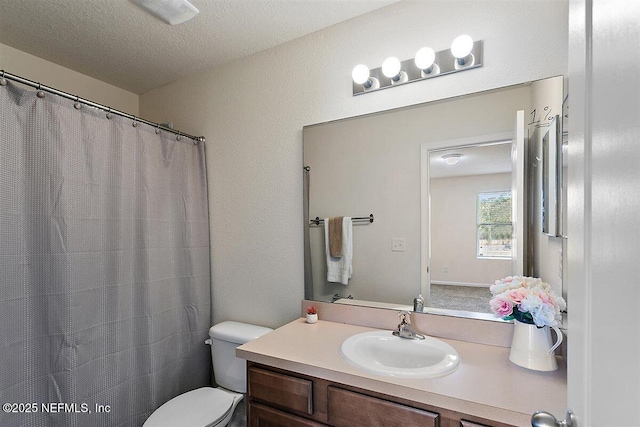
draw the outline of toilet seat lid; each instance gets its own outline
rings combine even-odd
[[[216,388],[204,387],[180,395],[170,400],[154,411],[144,424],[144,427],[164,427],[187,426],[210,426],[215,425],[226,416],[233,407],[234,397],[229,393]]]

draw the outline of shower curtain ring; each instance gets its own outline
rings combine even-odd
[[[182,137],[180,132],[178,132],[178,134],[176,138],[177,141],[181,141]]]
[[[3,69],[2,72],[0,79],[0,86],[6,86],[8,83],[5,77],[5,72]]]
[[[111,113],[111,109],[109,106],[106,116],[106,118],[110,120],[113,117]]]
[[[79,101],[79,96],[76,96],[76,99],[74,103],[74,108],[78,110],[82,108],[82,104]]]
[[[133,120],[134,120],[132,124],[133,127],[137,127],[138,125],[137,120],[136,122],[137,118],[134,116],[133,115]]]
[[[38,82],[38,86],[37,97],[42,98],[46,97],[44,91],[41,90],[41,83]]]
[[[160,134],[161,133],[160,128],[158,123],[156,126],[156,128],[155,133],[158,134]]]

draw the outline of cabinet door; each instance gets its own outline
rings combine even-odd
[[[372,427],[376,426],[387,427],[408,427],[412,426],[429,427],[434,427],[438,425],[439,414],[384,400],[331,386],[328,389],[328,406],[329,424],[338,427]]]
[[[249,403],[248,422],[248,427],[290,427],[294,426],[299,427],[325,427],[324,425],[319,423],[277,410],[269,407],[254,403]]]

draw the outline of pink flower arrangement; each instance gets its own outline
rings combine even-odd
[[[312,314],[317,314],[317,309],[312,305],[307,307],[307,314],[314,315]]]
[[[510,276],[495,282],[490,288],[493,297],[490,301],[491,308],[495,315],[506,320],[514,319],[524,323],[534,324],[538,327],[549,326],[557,326],[561,320],[561,312],[566,309],[566,301],[551,289],[550,285],[537,278],[518,276]]]

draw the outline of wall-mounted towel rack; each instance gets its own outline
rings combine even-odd
[[[369,221],[367,222],[372,223],[374,222],[374,218],[373,214],[371,214],[367,217],[352,217],[352,221]],[[319,224],[324,223],[324,219],[322,219],[318,217],[314,218],[316,219],[309,219],[310,223],[312,223],[316,225],[321,225]]]

